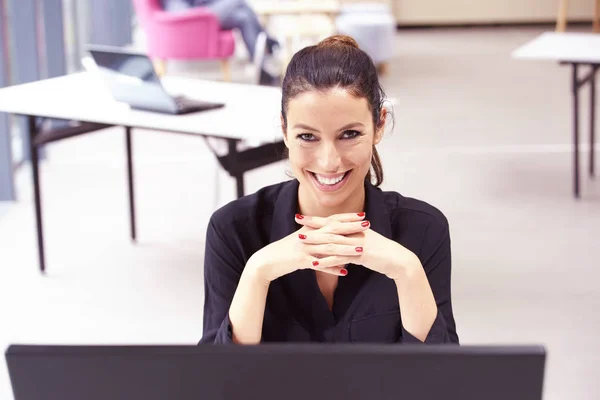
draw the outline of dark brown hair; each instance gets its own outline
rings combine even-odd
[[[371,58],[363,51],[359,47],[356,41],[351,36],[337,35],[326,38],[316,45],[306,47],[296,53],[288,64],[282,86],[282,107],[283,131],[287,131],[287,113],[289,101],[302,93],[312,90],[325,91],[335,87],[344,88],[357,97],[366,99],[373,117],[374,129],[378,129],[386,122],[381,120],[381,109],[385,100],[385,94],[379,82],[376,68]],[[379,186],[383,180],[383,171],[380,158],[374,144],[373,146],[371,163],[372,173],[370,169],[365,179],[372,182],[373,174],[375,179],[374,185]]]

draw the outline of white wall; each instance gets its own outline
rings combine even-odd
[[[559,0],[391,0],[396,17],[399,24],[434,24],[491,23],[534,22],[555,22],[557,13]],[[569,20],[591,20],[593,13],[593,4],[595,0],[569,0]]]

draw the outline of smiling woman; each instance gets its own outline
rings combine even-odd
[[[361,210],[364,202],[364,179],[370,180],[369,171],[374,158],[374,147],[382,138],[385,114],[385,110],[378,125],[372,122],[372,112],[367,98],[354,96],[347,88],[335,87],[322,92],[313,90],[298,94],[287,103],[287,112],[282,112],[284,131],[284,139],[289,152],[289,158],[293,173],[300,183],[299,200],[302,213],[325,217],[336,214]]]
[[[207,233],[205,264],[204,334],[201,343],[229,343],[252,344],[275,341],[289,341],[435,343],[458,343],[450,292],[451,259],[448,221],[441,212],[427,203],[378,188],[384,177],[376,147],[381,140],[388,115],[383,105],[385,98],[373,61],[347,36],[333,36],[297,52],[288,65],[282,88],[281,125],[294,179],[264,188],[216,211],[210,221]]]

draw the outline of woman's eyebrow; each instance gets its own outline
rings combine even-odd
[[[350,129],[359,127],[363,127],[364,129],[364,124],[363,124],[359,122],[355,122],[348,124],[339,129],[339,131],[342,131]]]
[[[303,129],[315,132],[318,132],[318,129],[312,127],[308,125],[300,123],[294,125],[292,129]],[[364,124],[363,124],[359,122],[354,122],[346,125],[340,128],[339,131],[341,131],[358,127],[364,127]]]
[[[318,130],[307,125],[306,124],[298,123],[293,126],[293,129],[303,129],[312,131],[317,132],[318,132]]]

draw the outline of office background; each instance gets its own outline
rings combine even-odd
[[[496,4],[473,1],[448,2],[411,0],[386,2],[397,26],[380,80],[393,103],[396,125],[379,146],[385,173],[384,188],[428,201],[442,210],[450,221],[453,246],[453,298],[458,330],[463,344],[543,343],[548,347],[545,399],[597,399],[600,393],[596,367],[600,361],[600,346],[596,338],[600,325],[598,280],[600,263],[600,182],[583,174],[580,199],[572,198],[570,69],[551,62],[526,62],[509,57],[512,51],[542,33],[554,30],[560,1],[509,1]],[[0,114],[0,346],[12,343],[196,343],[202,333],[204,231],[213,209],[235,198],[235,182],[221,170],[203,140],[142,130],[135,131],[136,187],[138,198],[138,244],[128,240],[125,163],[122,129],[112,128],[45,146],[41,165],[48,271],[44,277],[38,271],[28,147],[21,118]],[[144,49],[144,35],[131,2],[115,0],[0,0],[0,87],[17,84],[80,71],[86,42]],[[166,75],[222,80],[221,65],[216,61],[169,61]],[[247,193],[288,178],[284,161],[250,172],[246,177]],[[593,1],[570,1],[568,31],[592,32]],[[255,85],[239,35],[231,62],[231,80]],[[0,398],[10,398],[10,387],[4,363],[0,363]],[[309,37],[292,43],[299,47],[316,39]],[[586,161],[590,148],[583,145],[582,159]],[[589,110],[583,106],[581,120],[586,122]],[[582,137],[587,139],[588,125],[582,124]]]

